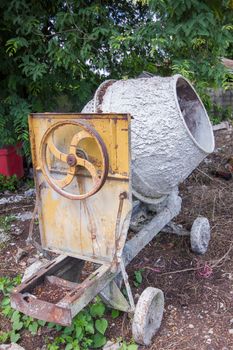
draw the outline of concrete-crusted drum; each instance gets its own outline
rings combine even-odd
[[[109,80],[101,84],[95,94],[94,99],[85,106],[82,112],[106,112],[129,113],[133,116],[131,137],[132,151],[132,182],[134,195],[143,202],[155,204],[160,202],[166,198],[168,194],[192,172],[206,156],[214,150],[214,138],[211,124],[203,104],[189,81],[179,75],[169,77],[157,77],[122,80],[117,81]]]

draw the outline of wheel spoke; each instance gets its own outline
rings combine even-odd
[[[78,144],[81,140],[86,138],[90,138],[92,137],[87,131],[83,130],[74,135],[71,141],[70,148],[70,153],[75,154],[76,154],[76,149],[78,145]]]
[[[77,161],[77,165],[79,165],[87,169],[91,175],[93,179],[93,182],[97,182],[99,179],[97,172],[97,171],[94,165],[85,159],[78,157],[76,157]]]
[[[56,146],[54,144],[51,137],[49,137],[47,141],[47,145],[48,145],[50,151],[55,157],[56,158],[64,162],[66,162],[67,154],[64,153],[58,150]]]
[[[53,179],[53,180],[56,184],[57,185],[61,188],[63,189],[65,187],[69,185],[72,181],[74,177],[75,173],[75,167],[70,167],[66,177],[60,180],[56,179]]]

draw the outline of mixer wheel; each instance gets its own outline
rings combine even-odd
[[[210,239],[210,225],[208,219],[204,217],[197,217],[193,223],[190,234],[191,248],[194,253],[201,254],[201,255],[205,254],[208,248],[209,243]]]
[[[134,340],[138,343],[144,345],[150,345],[152,338],[158,330],[160,326],[162,320],[164,309],[164,296],[163,292],[159,289],[151,287],[149,287],[144,290],[139,299],[135,310],[132,327],[132,332]]]
[[[109,159],[106,146],[103,140],[97,131],[89,124],[81,120],[77,121],[73,120],[66,120],[57,122],[51,125],[44,134],[41,141],[40,147],[41,169],[45,179],[48,183],[56,192],[65,197],[72,200],[80,200],[88,198],[98,192],[104,184],[107,178],[109,167]],[[88,192],[79,194],[71,193],[66,190],[66,187],[70,185],[74,178],[76,178],[78,182],[77,171],[77,167],[82,167],[87,170],[91,176],[93,183],[93,187]],[[96,144],[99,150],[102,167],[102,171],[101,174],[95,164],[85,158],[85,152],[80,151],[78,148],[80,142],[90,137]],[[76,133],[75,133],[70,141],[68,153],[65,153],[58,149],[54,142],[54,132],[61,127],[66,127],[68,126],[78,128]],[[48,157],[47,150],[50,150],[51,155],[61,162],[65,163],[68,167],[66,171],[66,176],[61,179],[57,179],[52,176],[51,165]]]

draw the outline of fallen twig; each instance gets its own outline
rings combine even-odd
[[[217,179],[212,177],[203,171],[197,168],[196,170],[207,177],[211,180],[217,182],[223,186],[223,187],[228,188],[230,187],[228,186],[227,186],[221,182],[221,181]]]
[[[210,266],[213,268],[218,266],[221,261],[225,260],[227,256],[228,256],[230,252],[233,248],[233,242],[231,242],[230,246],[226,253],[219,259],[213,264]]]

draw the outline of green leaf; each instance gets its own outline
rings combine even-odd
[[[10,337],[11,342],[13,343],[17,343],[17,342],[20,338],[20,334],[19,333],[11,332]]]
[[[73,327],[65,327],[63,331],[64,334],[67,335],[71,335],[73,331]]]
[[[103,335],[104,335],[106,330],[108,326],[108,322],[107,320],[102,318],[103,319],[96,320],[95,325],[96,329]]]
[[[139,270],[134,272],[135,278],[138,283],[142,283],[142,270]]]
[[[16,322],[20,320],[20,315],[19,311],[14,311],[14,312],[11,318],[11,321]]]
[[[29,330],[34,336],[37,332],[38,328],[38,324],[35,320],[34,323],[33,321],[31,325],[30,323],[28,330],[29,328]]]
[[[114,319],[118,317],[120,315],[120,311],[115,309],[112,309],[111,313],[111,317]]]
[[[51,322],[49,322],[47,326],[49,329],[55,328],[56,326],[56,324]]]
[[[101,302],[96,303],[92,304],[90,308],[90,312],[91,316],[96,317],[102,317],[104,315],[105,309],[105,305]]]
[[[13,330],[16,331],[22,329],[24,324],[22,323],[24,322],[20,322],[17,320],[18,321],[14,321],[12,325]]]
[[[83,333],[82,328],[80,326],[76,326],[75,331],[76,331],[75,335],[76,333],[76,337],[79,341],[80,340],[82,339]]]
[[[73,348],[73,344],[70,343],[66,345],[65,350],[72,350]]]
[[[93,339],[93,343],[92,347],[94,348],[98,348],[103,347],[106,343],[106,337],[99,333],[98,333],[94,335]]]
[[[47,321],[39,320],[37,321],[38,325],[43,326],[45,326],[46,322]]]
[[[55,329],[56,327],[56,331],[61,331],[63,327],[60,325],[56,325]]]
[[[128,344],[127,350],[137,350],[138,349],[138,345],[134,344],[130,344],[129,346]]]
[[[2,305],[3,307],[9,305],[10,303],[10,298],[8,297],[4,297],[1,303],[1,307]]]
[[[85,327],[85,331],[90,334],[94,334],[95,333],[94,326],[92,322],[89,322]]]
[[[65,336],[65,339],[67,343],[72,343],[73,341],[73,337],[71,336]]]
[[[4,314],[2,315],[9,316],[13,313],[13,311],[10,305],[9,305],[5,307],[4,308],[2,312]]]
[[[143,270],[141,269],[142,270],[138,270],[134,272],[134,277],[135,279],[134,284],[137,288],[142,282],[142,274]]]
[[[9,336],[9,333],[8,332],[4,332],[0,334],[0,341],[1,343],[5,343],[7,340]]]

